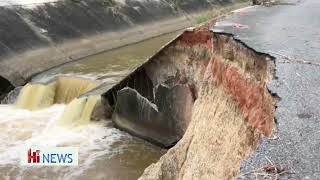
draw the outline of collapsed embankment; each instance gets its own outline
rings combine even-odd
[[[274,124],[275,101],[267,88],[267,83],[273,79],[274,58],[266,54],[260,53],[255,51],[236,39],[231,34],[213,33],[207,30],[195,30],[191,32],[187,31],[160,51],[147,62],[110,90],[103,95],[105,99],[114,110],[112,117],[117,127],[152,142],[165,147],[173,147],[155,164],[146,169],[141,179],[230,179],[239,173],[241,160],[255,149],[261,135],[271,135]]]
[[[244,0],[229,1],[205,0],[188,0],[184,1],[166,0],[97,0],[86,1],[70,0],[59,0],[55,2],[42,3],[26,5],[10,5],[0,7],[0,76],[8,80],[15,86],[23,85],[30,80],[33,75],[51,68],[86,56],[132,43],[187,27],[195,23],[196,19],[196,13],[214,9],[217,11],[230,7]]]

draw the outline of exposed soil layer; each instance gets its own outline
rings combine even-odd
[[[206,179],[210,180],[215,179],[231,179],[236,176],[240,171],[241,160],[253,151],[254,151],[260,137],[259,133],[247,125],[237,107],[230,96],[226,95],[221,89],[214,87],[214,85],[209,85],[201,90],[201,94],[194,105],[192,120],[184,136],[180,142],[166,153],[158,162],[148,167],[140,179],[160,179],[164,180],[175,179]]]
[[[219,33],[213,33],[207,30],[187,31],[156,54],[147,62],[110,90],[103,95],[111,107],[115,108],[113,115],[115,124],[121,129],[155,143],[167,147],[178,141],[180,142],[171,149],[162,157],[160,161],[147,169],[141,179],[190,179],[194,178],[203,179],[230,179],[239,173],[241,160],[255,149],[261,134],[270,135],[274,125],[275,101],[267,88],[267,83],[273,78],[274,70],[274,58],[266,54],[257,52],[250,48],[229,34]],[[132,94],[130,89],[142,98],[129,98],[123,93],[117,92],[127,86],[128,94]],[[169,98],[165,95],[157,96],[160,88],[165,92],[170,92],[173,98]],[[124,113],[132,110],[133,106],[138,107],[139,111],[130,115]],[[175,91],[176,87],[185,88],[181,91]],[[149,118],[140,118],[142,114]],[[155,129],[153,122],[154,120],[157,125]],[[131,106],[124,106],[130,102]],[[116,100],[121,99],[121,104]]]
[[[256,52],[238,41],[223,35],[222,36],[216,35],[216,39],[213,40],[214,44],[215,53],[220,55],[213,58],[210,63],[212,72],[212,80],[219,85],[221,85],[226,93],[231,95],[241,111],[244,118],[252,127],[260,129],[265,135],[270,135],[274,124],[275,103],[267,88],[267,83],[273,78],[274,70],[274,64],[273,62],[274,58],[265,54]]]

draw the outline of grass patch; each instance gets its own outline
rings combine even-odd
[[[217,17],[230,12],[230,11],[243,7],[250,5],[250,3],[245,1],[245,2],[240,3],[235,5],[227,6],[219,6],[219,5],[212,8],[212,10],[209,10],[195,17],[195,22],[198,24],[203,24],[207,23]]]

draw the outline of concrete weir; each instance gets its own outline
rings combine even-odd
[[[232,1],[226,0],[222,1],[214,0],[190,0],[186,1],[164,0],[92,0],[88,1],[76,0],[57,0],[53,2],[28,4],[27,2],[21,4],[9,3],[4,5],[0,4],[0,75],[8,80],[15,86],[21,86],[28,82],[32,77],[53,67],[91,55],[120,47],[126,45],[136,43],[146,39],[179,30],[199,22],[201,19],[200,14],[213,10],[216,15],[221,11],[232,9],[246,5],[243,0],[238,0]]]
[[[267,54],[257,52],[235,38],[230,34],[213,32],[205,30],[189,30],[185,32],[162,49],[118,84],[103,94],[103,98],[113,110],[113,120],[117,127],[139,137],[167,148],[174,146],[156,163],[147,168],[141,179],[183,179],[187,177],[205,179],[215,178],[229,179],[239,174],[240,161],[255,149],[261,134],[269,136],[273,131],[276,99],[267,89],[267,83],[274,78],[274,58]],[[207,173],[200,173],[207,170]]]

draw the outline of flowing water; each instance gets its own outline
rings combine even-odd
[[[32,110],[41,109],[50,106],[54,104],[68,104],[74,99],[87,92],[98,86],[100,84],[97,82],[78,78],[62,77],[55,81],[45,84],[30,83],[24,86],[18,98],[16,105],[20,108]]]
[[[90,117],[96,104],[101,100],[99,95],[85,97],[80,96],[103,82],[108,82],[112,85],[117,82],[131,70],[144,62],[146,58],[150,56],[171,39],[177,35],[173,33],[132,45],[89,57],[77,62],[70,63],[43,73],[34,78],[32,82],[22,88],[15,104],[0,105],[0,179],[14,180],[19,179],[25,180],[44,179],[75,179],[79,180],[112,179],[122,180],[137,179],[146,167],[157,160],[165,151],[140,139],[131,136],[115,128],[110,120],[90,121]],[[79,147],[79,166],[73,167],[28,167],[19,165],[21,149],[32,146],[41,147]]]
[[[80,180],[95,179],[136,179],[150,163],[156,161],[162,153],[160,149],[141,140],[133,137],[112,127],[111,121],[103,121],[91,122],[86,125],[74,127],[59,126],[59,121],[65,109],[65,105],[55,105],[45,109],[37,111],[31,111],[17,108],[11,105],[0,105],[0,179],[20,179],[24,180],[49,179],[76,179]],[[79,147],[79,166],[73,167],[25,167],[19,165],[19,158],[20,150],[25,147],[33,147],[31,146],[42,147],[62,147],[64,146]]]
[[[113,84],[117,82],[127,75],[132,70],[140,65],[159,50],[163,46],[179,34],[181,32],[175,32],[154,38],[146,40],[142,42],[109,51],[82,59],[80,61],[74,62],[69,63],[50,70],[40,74],[38,76],[34,77],[33,81],[40,82],[45,82],[56,76],[65,76],[80,77],[90,79],[99,80]]]

